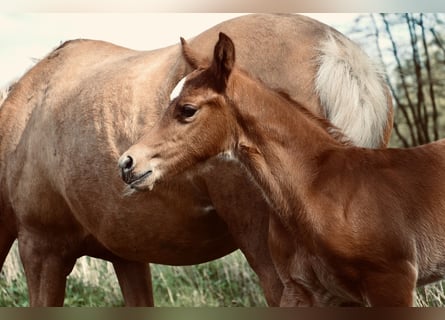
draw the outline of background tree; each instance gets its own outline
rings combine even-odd
[[[439,139],[445,135],[445,121],[444,117],[445,101],[445,14],[403,13],[398,14],[372,14],[359,17],[355,26],[349,33],[354,40],[360,43],[375,55],[384,68],[386,78],[392,92],[395,109],[395,115],[394,132],[391,144],[405,147],[423,144]]]

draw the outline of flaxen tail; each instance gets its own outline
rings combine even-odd
[[[354,145],[374,148],[385,146],[388,142],[392,127],[393,113],[392,101],[381,70],[359,47],[348,39],[336,34],[332,34],[320,44],[319,67],[316,80],[316,90],[325,112],[325,116],[347,136]]]

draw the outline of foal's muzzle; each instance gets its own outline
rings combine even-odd
[[[124,181],[128,184],[132,183],[133,175],[134,162],[132,157],[127,155],[124,155],[119,159],[118,164],[121,170],[121,176]]]
[[[140,173],[135,172],[135,167],[136,163],[132,157],[128,155],[124,155],[119,159],[118,164],[121,170],[121,176],[124,182],[128,184],[132,188],[136,188],[140,184],[154,172],[150,169],[144,172]]]

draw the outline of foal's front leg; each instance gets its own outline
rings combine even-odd
[[[284,284],[284,288],[280,303],[280,307],[308,307],[313,306],[312,294],[307,290],[298,284],[291,280],[289,280]]]
[[[302,256],[298,257],[292,240],[286,228],[285,228],[274,214],[270,214],[269,219],[269,234],[268,241],[270,253],[277,272],[284,286],[280,302],[280,307],[312,306],[314,302],[312,293],[293,279],[292,274],[298,273],[298,270],[293,270],[293,260],[306,259]]]
[[[380,272],[368,271],[365,275],[363,282],[364,294],[369,305],[373,307],[407,307],[414,306],[415,292],[417,280],[417,272],[414,266],[409,261],[405,261],[395,265],[390,271]]]

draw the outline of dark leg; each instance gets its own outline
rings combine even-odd
[[[291,280],[290,280],[285,284],[284,288],[280,303],[280,307],[309,307],[313,305],[312,299],[312,295],[306,290]]]
[[[150,266],[147,264],[125,260],[118,260],[113,262],[113,266],[115,270],[125,302],[126,306],[147,306],[154,307],[152,288]]]
[[[71,271],[75,263],[76,259],[65,254],[66,250],[63,246],[58,247],[55,240],[37,239],[25,236],[19,238],[19,249],[20,255],[24,268],[28,286],[29,296],[31,306],[63,306],[66,283],[66,278]]]
[[[268,306],[275,307],[279,306],[280,301],[282,297],[283,289],[283,285],[279,277],[271,260],[270,259],[270,263],[265,264],[260,267],[253,268],[255,272],[259,278],[260,284],[263,290]]]
[[[417,273],[414,267],[408,262],[407,262],[386,273],[368,272],[365,279],[365,295],[370,306],[375,307],[405,307],[414,306],[414,300],[417,277]]]
[[[15,239],[17,238],[17,233],[14,220],[11,214],[6,213],[3,207],[0,214],[0,271],[2,268],[5,260]]]
[[[16,237],[16,236],[12,235],[7,231],[9,230],[3,230],[3,226],[1,227],[0,228],[0,271],[2,268],[5,260]]]

